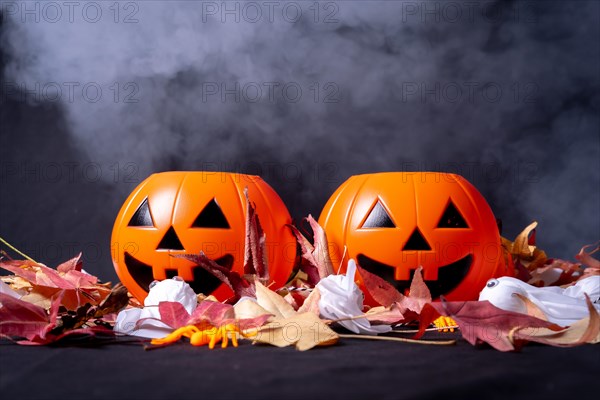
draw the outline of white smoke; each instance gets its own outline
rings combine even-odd
[[[57,83],[73,142],[88,158],[105,164],[134,162],[143,176],[157,170],[213,168],[265,173],[270,162],[300,169],[303,179],[290,181],[278,176],[264,177],[279,189],[295,215],[318,214],[329,194],[350,174],[382,170],[439,169],[462,173],[484,193],[512,236],[533,219],[541,220],[542,243],[556,250],[550,253],[569,257],[577,251],[572,245],[596,240],[599,234],[600,172],[599,116],[598,2],[525,2],[521,3],[408,1],[266,2],[227,1],[223,2],[183,1],[79,2],[71,17],[65,2],[55,2],[63,17],[57,21],[48,2],[1,1],[5,23],[2,44],[8,57],[3,79],[44,97]],[[313,173],[324,165],[331,166],[329,177]],[[103,97],[92,101],[99,86]],[[253,22],[259,8],[262,16]]]

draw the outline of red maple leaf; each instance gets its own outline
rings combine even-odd
[[[93,335],[97,332],[110,333],[107,329],[98,327],[94,328],[76,329],[64,332],[60,332],[60,327],[58,323],[58,312],[63,298],[64,292],[61,291],[52,301],[50,309],[48,313],[41,307],[31,303],[0,293],[0,337],[16,340],[18,344],[33,345],[42,345],[54,342],[71,335],[77,335],[84,334]]]
[[[45,265],[26,260],[16,260],[0,261],[0,267],[26,280],[32,285],[31,294],[38,292],[43,293],[44,297],[53,297],[62,291],[62,305],[71,310],[75,310],[86,303],[97,305],[110,293],[110,289],[98,283],[98,278],[94,276],[81,271],[81,252],[78,256],[58,266],[57,269],[50,268]]]
[[[420,338],[424,333],[426,328],[439,316],[451,317],[458,325],[463,338],[473,345],[487,343],[497,350],[504,351],[510,351],[519,350],[524,341],[515,340],[513,334],[522,328],[547,328],[551,330],[559,331],[565,329],[557,325],[526,314],[517,313],[500,309],[494,306],[488,301],[446,302],[442,298],[442,302],[425,304],[420,314],[420,329],[415,338]]]
[[[271,314],[266,314],[252,318],[242,319],[236,319],[234,309],[232,305],[208,300],[203,300],[190,315],[182,304],[178,302],[160,302],[158,307],[160,315],[160,321],[175,329],[190,325],[194,325],[204,329],[211,327],[217,327],[232,323],[238,324],[242,330],[250,328],[256,328],[262,326],[270,318]],[[138,326],[142,324],[144,319],[138,321]]]
[[[313,244],[301,233],[299,229],[292,225],[288,225],[295,237],[300,248],[300,269],[308,275],[308,283],[313,286],[317,284],[322,279],[334,273],[333,266],[330,256],[325,232],[311,214],[305,219],[310,225],[313,232]]]

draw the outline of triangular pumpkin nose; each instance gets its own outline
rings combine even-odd
[[[431,250],[430,246],[418,228],[415,229],[404,246],[402,251],[415,250]]]
[[[185,250],[173,227],[171,226],[164,236],[163,238],[157,247],[157,250]]]

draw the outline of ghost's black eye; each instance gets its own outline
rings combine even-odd
[[[134,227],[154,227],[154,223],[149,207],[147,198],[145,198],[136,211],[127,226]]]
[[[199,214],[195,220],[192,225],[193,228],[223,228],[227,229],[231,227],[230,226],[226,218],[218,204],[215,199],[212,199],[204,208]]]
[[[492,288],[498,285],[499,283],[500,282],[496,279],[489,279],[486,285],[488,288]]]
[[[441,217],[439,222],[437,226],[439,228],[468,228],[468,225],[465,220],[452,201],[450,200],[444,212]]]
[[[395,225],[388,213],[379,200],[371,210],[368,216],[364,222],[361,228],[394,228]]]

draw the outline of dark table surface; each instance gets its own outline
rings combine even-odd
[[[210,350],[206,347],[193,347],[185,343],[146,352],[139,343],[121,339],[111,340],[100,346],[83,343],[78,345],[43,347],[19,346],[6,341],[0,342],[0,398],[5,399],[42,399],[49,398],[72,399],[160,399],[173,397],[196,399],[252,399],[256,398],[299,399],[327,398],[332,399],[458,398],[491,399],[497,398],[550,399],[561,397],[571,399],[595,398],[599,390],[600,345],[590,345],[574,348],[556,348],[533,344],[526,345],[520,353],[501,353],[487,346],[474,347],[462,340],[451,346],[430,346],[405,343],[343,339],[336,346],[300,352],[292,348],[278,348],[244,342],[237,348]]]

